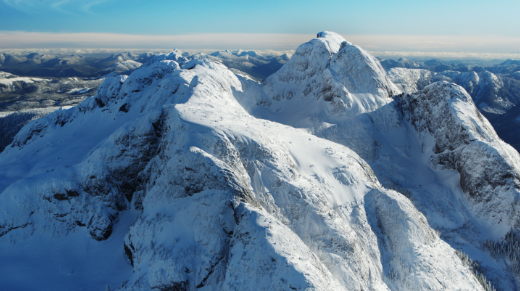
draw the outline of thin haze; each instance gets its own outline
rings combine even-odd
[[[520,21],[516,14],[520,9],[520,1],[468,1],[464,0],[412,1],[403,0],[391,1],[374,0],[370,1],[296,1],[292,0],[280,1],[216,1],[204,0],[182,1],[99,0],[1,0],[0,5],[0,48],[41,48],[55,47],[100,48],[196,48],[293,49],[322,30],[330,30],[342,34],[349,40],[371,51],[389,55],[395,52],[420,53],[443,53],[476,55],[514,55],[520,53]]]

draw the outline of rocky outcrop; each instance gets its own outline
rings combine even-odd
[[[439,82],[430,85],[421,91],[408,95],[400,95],[397,99],[403,112],[404,118],[412,124],[418,132],[426,136],[431,135],[433,139],[433,154],[429,161],[432,167],[438,169],[449,169],[456,170],[460,175],[460,187],[468,195],[466,198],[478,217],[489,221],[493,224],[506,224],[516,228],[520,226],[517,213],[519,207],[517,201],[520,194],[520,159],[517,152],[508,145],[499,139],[492,127],[477,109],[468,93],[460,86],[444,82]]]

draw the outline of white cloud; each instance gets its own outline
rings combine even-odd
[[[23,32],[0,32],[0,49],[17,48],[110,48],[133,49],[207,49],[218,50],[223,49],[288,50],[295,49],[301,44],[315,37],[315,34],[264,34],[242,33],[217,33],[178,35],[136,35],[101,33],[45,33]],[[346,39],[362,47],[377,56],[386,57],[404,56],[413,57],[464,58],[489,59],[520,59],[520,55],[517,51],[520,46],[520,38],[500,36],[419,36],[373,35],[343,35]]]

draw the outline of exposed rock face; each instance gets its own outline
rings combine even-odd
[[[33,120],[40,118],[60,108],[52,107],[43,109],[23,110],[15,112],[0,113],[0,152],[4,150],[6,147],[12,143],[14,138],[19,131],[28,123]]]
[[[464,89],[457,85],[444,82],[438,82],[428,86],[422,91],[409,95],[402,95],[398,97],[399,102],[405,117],[420,133],[432,136],[434,141],[433,153],[429,161],[433,168],[455,170],[460,173],[460,186],[467,195],[475,214],[480,218],[490,221],[494,224],[504,223],[518,229],[520,225],[517,213],[519,209],[517,198],[520,194],[520,165],[517,152],[510,146],[500,140],[489,123],[476,108],[470,96]]]
[[[519,110],[517,105],[520,104],[520,81],[516,79],[514,73],[509,76],[505,75],[497,75],[489,71],[471,72],[446,71],[440,72],[430,72],[425,70],[417,70],[401,68],[393,68],[387,72],[391,80],[403,89],[402,91],[409,94],[421,90],[430,83],[440,81],[453,82],[463,87],[472,97],[475,104],[482,114],[488,118],[501,139],[511,145],[518,151],[520,150],[520,124],[517,120]],[[432,77],[420,77],[420,71],[423,71]],[[491,69],[495,67],[490,67],[486,69]]]

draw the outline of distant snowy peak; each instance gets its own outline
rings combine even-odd
[[[396,61],[391,59],[381,61],[381,65],[386,69],[388,70],[395,67],[408,68],[419,68],[422,66],[417,63],[413,61],[409,60],[405,58],[400,58]]]
[[[372,111],[390,101],[389,97],[400,93],[399,89],[390,81],[378,60],[359,47],[348,42],[339,35],[332,32],[320,32],[315,39],[300,45],[290,60],[277,72],[269,77],[263,84],[265,93],[274,101],[307,99],[331,101],[336,104],[340,104],[346,111],[356,114]],[[366,94],[372,95],[366,99]]]
[[[102,75],[110,74],[114,75],[118,75],[116,74],[134,70],[140,67],[142,64],[138,62],[131,60],[125,60],[127,61],[123,61],[115,63],[108,68],[102,71],[101,72]]]
[[[387,72],[390,79],[402,89],[405,93],[412,93],[420,90],[430,83],[440,81],[453,82],[463,87],[472,97],[476,105],[482,112],[490,114],[504,114],[516,105],[520,103],[520,93],[517,89],[519,85],[513,73],[510,78],[487,71],[475,72],[476,71],[464,72],[454,71],[448,70],[440,72],[433,72],[422,69],[392,68]],[[519,80],[520,74],[517,74]]]
[[[172,50],[170,53],[166,54],[155,55],[150,58],[147,62],[143,64],[144,67],[149,66],[160,61],[165,60],[171,60],[176,62],[180,65],[187,63],[189,59],[183,56],[181,52],[177,50]]]
[[[501,65],[520,65],[520,60],[515,60],[509,59],[500,64]]]
[[[125,53],[117,54],[113,54],[109,57],[101,61],[102,62],[120,62],[130,60],[136,60],[139,56],[134,54],[130,52],[123,52]]]
[[[17,76],[7,72],[0,71],[0,79],[4,79],[13,78],[17,77]]]
[[[263,57],[256,52],[254,51],[245,51],[240,49],[238,50],[230,50],[218,51],[210,54],[211,56],[220,57],[224,57],[224,58],[233,56],[240,57],[247,57],[247,56],[259,58]]]
[[[276,59],[280,62],[285,62],[289,61],[292,55],[286,53],[284,54],[283,54],[277,57]]]
[[[511,76],[513,76],[511,77],[517,80],[520,80],[520,71],[518,71],[514,72]]]

